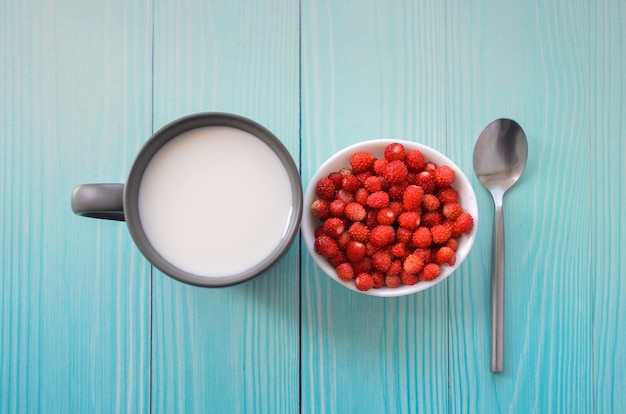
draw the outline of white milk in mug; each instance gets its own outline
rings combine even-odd
[[[289,177],[280,159],[270,147],[252,134],[236,128],[224,126],[209,126],[193,129],[181,134],[162,147],[153,157],[145,170],[139,187],[138,206],[140,221],[147,237],[153,247],[163,258],[182,270],[200,276],[213,277],[234,275],[257,265],[271,253],[285,236],[292,212],[292,197]]]

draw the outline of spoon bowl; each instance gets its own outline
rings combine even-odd
[[[519,124],[510,119],[497,119],[488,124],[480,134],[475,145],[473,156],[473,166],[476,175],[479,180],[492,195],[495,206],[494,210],[492,287],[491,336],[492,343],[491,352],[491,372],[503,372],[503,342],[504,308],[504,244],[503,201],[504,195],[519,179],[524,171],[528,155],[528,146],[526,136]]]
[[[475,146],[473,156],[473,164],[475,173],[480,182],[492,193],[503,194],[519,180],[525,168],[528,153],[527,140],[523,130],[515,121],[508,119],[497,119],[486,126],[480,135]]]

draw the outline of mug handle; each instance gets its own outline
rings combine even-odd
[[[123,196],[124,184],[110,184],[102,183],[100,184],[85,184],[77,186],[72,192],[71,201],[71,206],[74,213],[81,216],[95,218],[120,221],[125,221],[123,207]]]

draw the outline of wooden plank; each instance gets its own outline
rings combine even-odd
[[[262,2],[152,2],[0,1],[0,362],[0,412],[531,412],[626,412],[626,398],[620,387],[626,380],[622,246],[626,229],[620,215],[626,205],[622,161],[626,156],[622,130],[624,114],[624,5],[618,0],[602,2],[444,2],[429,1],[301,2],[274,0]],[[263,123],[280,137],[298,161],[301,152],[303,185],[329,155],[352,142],[381,137],[402,138],[430,144],[457,161],[475,185],[480,202],[479,235],[474,252],[456,275],[433,290],[410,298],[376,299],[349,292],[324,276],[298,242],[278,265],[255,281],[225,289],[209,290],[182,285],[152,270],[133,244],[124,224],[79,218],[71,213],[68,199],[74,185],[87,182],[123,182],[137,151],[153,130],[184,114],[212,110],[238,113]],[[507,286],[505,374],[489,373],[489,292],[492,201],[472,174],[471,160],[474,140],[486,123],[500,115],[518,119],[528,134],[531,149],[528,169],[519,184],[507,195]]]
[[[523,125],[529,140],[529,160],[524,176],[505,198],[506,265],[505,346],[505,368],[502,374],[490,374],[490,294],[491,240],[493,210],[491,198],[472,175],[478,195],[480,212],[478,241],[461,276],[450,281],[450,391],[452,412],[592,412],[592,302],[590,273],[592,268],[590,213],[589,146],[589,25],[588,2],[570,2],[566,7],[555,1],[519,2],[514,1],[470,3],[460,1],[450,3],[447,16],[448,84],[448,124],[452,158],[465,158],[465,169],[470,169],[473,142],[486,124],[494,118],[511,117]]]
[[[626,172],[623,163],[626,158],[626,145],[623,132],[626,118],[626,86],[624,82],[626,75],[626,30],[623,24],[626,14],[626,6],[620,1],[591,3],[590,46],[591,50],[590,85],[591,140],[590,145],[592,169],[591,215],[592,219],[592,250],[595,260],[592,270],[593,294],[594,386],[595,412],[626,412],[626,396],[622,390],[626,377],[626,359],[624,354],[626,347],[626,283],[622,280],[626,274],[626,264],[622,258],[626,241],[626,225],[621,212],[626,211]]]
[[[445,101],[445,4],[436,1],[338,2],[302,1],[302,110],[303,180],[306,186],[317,168],[334,152],[356,142],[380,138],[406,139],[430,145],[442,151],[446,150]],[[303,260],[302,325],[302,411],[309,413],[403,412],[447,412],[447,286],[445,282],[430,290],[410,297],[385,299],[366,296],[345,289],[322,273],[307,253]]]
[[[153,412],[208,412],[249,413],[257,412],[288,413],[298,412],[299,396],[299,322],[299,247],[296,243],[279,264],[252,281],[228,288],[210,289],[187,286],[159,273],[154,275],[153,317]],[[155,1],[154,87],[155,129],[183,115],[207,111],[231,112],[248,117],[264,125],[276,134],[288,148],[295,160],[299,162],[299,134],[298,3],[291,1],[247,2],[243,1],[187,2]],[[241,254],[246,254],[244,242]]]
[[[133,246],[124,224],[79,218],[70,211],[70,194],[75,185],[86,182],[123,182],[137,147],[150,132],[150,15],[148,3],[112,1],[86,8],[82,2],[3,1],[0,7],[0,209],[2,224],[0,232],[1,267],[0,288],[0,412],[143,412],[149,409],[149,319],[150,269]]]

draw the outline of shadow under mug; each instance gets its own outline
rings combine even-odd
[[[200,113],[181,118],[163,127],[148,140],[136,156],[125,184],[109,184],[105,183],[80,185],[75,188],[71,197],[71,206],[74,213],[81,216],[111,220],[125,221],[134,242],[145,257],[162,272],[175,279],[188,284],[206,287],[218,287],[227,286],[243,282],[253,278],[266,270],[279,260],[289,248],[299,230],[303,206],[303,194],[299,172],[295,162],[286,148],[278,138],[263,126],[249,119],[234,114],[210,112]],[[218,126],[235,128],[247,132],[265,143],[278,157],[286,171],[289,181],[292,203],[286,229],[278,244],[261,262],[241,272],[220,276],[202,276],[183,270],[166,260],[151,244],[141,223],[139,204],[139,191],[143,175],[154,155],[166,144],[183,133],[196,129],[210,126]]]

